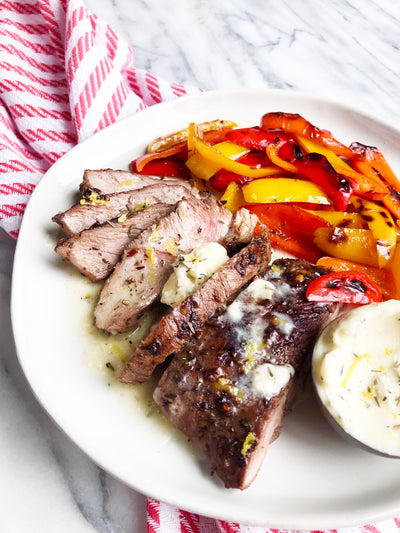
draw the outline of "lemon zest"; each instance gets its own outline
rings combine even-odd
[[[134,210],[135,212],[140,211],[146,208],[151,206],[152,204],[150,202],[146,201],[141,204],[136,204],[134,208]]]
[[[227,392],[233,396],[235,396],[239,398],[243,398],[245,396],[244,392],[239,389],[235,386],[234,386],[229,378],[224,377],[220,377],[214,384],[214,386],[217,390],[221,390]]]
[[[176,240],[169,240],[171,241],[166,241],[164,244],[164,248],[166,249],[168,253],[174,256],[177,256],[178,254],[177,244]]]
[[[241,455],[245,456],[249,450],[252,446],[256,439],[254,434],[251,432],[249,432],[246,437],[243,444],[241,451]]]
[[[86,204],[95,205],[104,205],[110,202],[110,198],[107,197],[103,199],[100,196],[97,192],[91,192],[91,193],[87,199],[85,198],[81,198],[80,203],[82,205],[88,205]]]
[[[357,365],[364,359],[370,359],[370,354],[366,353],[359,356],[357,356],[350,366],[346,373],[346,374],[341,383],[341,387],[345,388],[348,380],[354,371]]]

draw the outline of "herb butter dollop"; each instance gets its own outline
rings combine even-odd
[[[400,301],[390,300],[385,302],[370,304],[355,309],[330,324],[323,332],[315,345],[312,368],[315,387],[323,406],[344,431],[363,444],[382,453],[394,456],[400,456]]]
[[[183,301],[187,296],[191,294],[201,285],[228,260],[227,250],[217,242],[212,242],[200,245],[192,250],[190,254],[179,256],[174,265],[174,271],[169,278],[163,288],[161,296],[161,302],[170,306],[174,307]]]

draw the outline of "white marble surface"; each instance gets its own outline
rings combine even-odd
[[[395,125],[400,124],[400,2],[391,0],[304,0],[300,1],[244,0],[85,0],[87,6],[110,23],[116,31],[136,48],[136,65],[167,79],[208,89],[247,87],[279,88],[321,95],[355,106]],[[19,367],[13,345],[9,310],[10,288],[14,243],[8,236],[0,233],[0,509],[0,532],[33,533],[83,532],[128,533],[145,531],[145,498],[120,483],[93,464],[49,419],[35,400]]]

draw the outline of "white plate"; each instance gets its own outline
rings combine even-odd
[[[52,215],[70,206],[85,168],[127,168],[130,160],[143,152],[147,143],[157,136],[183,128],[189,123],[220,118],[235,120],[241,127],[257,124],[262,114],[268,111],[298,112],[320,127],[331,130],[336,138],[346,143],[357,141],[379,147],[400,176],[400,133],[368,116],[334,103],[301,95],[275,91],[219,91],[180,99],[145,110],[106,129],[76,147],[54,164],[37,187],[27,207],[19,237],[15,260],[12,293],[12,320],[19,359],[28,380],[41,404],[66,433],[99,465],[138,491],[194,512],[223,519],[263,526],[296,529],[322,529],[367,523],[400,514],[400,461],[375,456],[343,442],[322,418],[312,398],[302,401],[288,416],[281,436],[269,449],[264,465],[253,485],[244,492],[224,489],[216,477],[210,476],[207,464],[178,434],[160,423],[157,416],[148,416],[148,408],[129,406],[119,387],[107,387],[104,379],[86,364],[87,349],[91,346],[87,331],[76,318],[75,300],[80,300],[79,279],[62,268],[53,250],[55,239]]]

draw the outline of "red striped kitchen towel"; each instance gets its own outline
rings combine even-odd
[[[15,238],[29,197],[42,175],[56,160],[80,141],[116,121],[151,105],[183,95],[200,92],[197,88],[186,87],[166,81],[133,66],[134,48],[125,42],[106,24],[84,7],[81,0],[0,0],[0,99],[0,226]]]
[[[133,66],[134,49],[120,38],[112,29],[84,7],[81,0],[0,0],[0,85],[1,89],[0,120],[0,227],[16,238],[27,201],[35,186],[48,168],[61,156],[77,143],[110,124],[150,105],[200,90],[168,82]],[[216,520],[183,511],[150,498],[147,505],[147,519],[148,533],[283,533],[279,530],[250,527]],[[342,530],[351,533],[399,533],[400,520],[389,520],[376,525]]]

